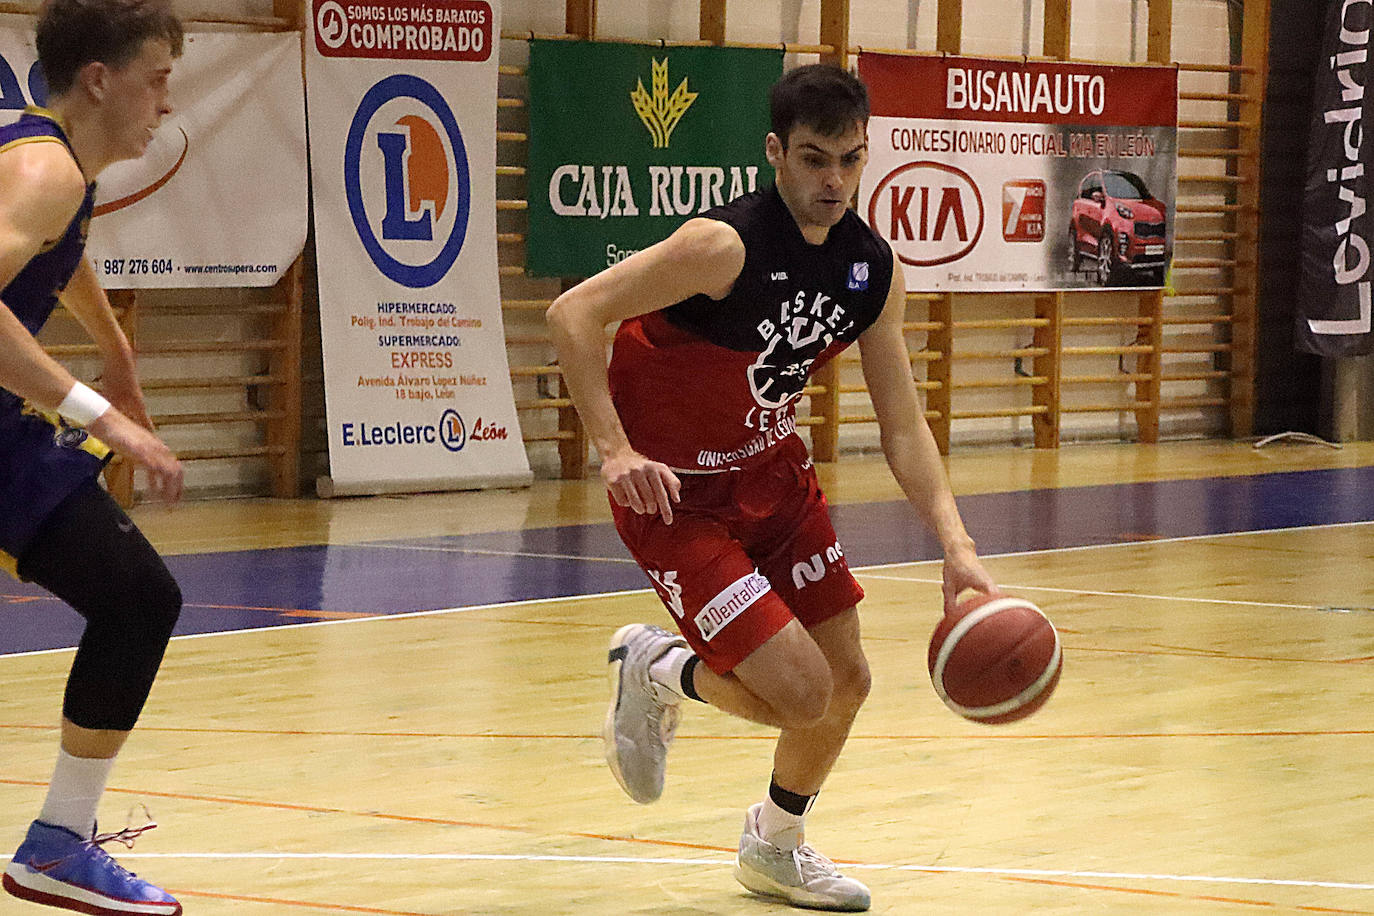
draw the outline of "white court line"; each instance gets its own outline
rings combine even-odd
[[[176,642],[237,635],[272,633],[303,628],[366,622],[388,619],[410,619],[429,616],[454,615],[487,610],[510,608],[540,604],[561,603],[596,598],[612,598],[646,593],[653,594],[653,588],[530,599],[477,605],[375,615],[367,617],[317,621],[172,636],[171,641]],[[0,659],[41,656],[75,651],[75,647],[69,647],[4,654],[0,654]]]
[[[525,854],[457,854],[310,853],[141,853],[123,852],[119,859],[151,859],[252,860],[519,862],[670,865],[679,866],[726,866],[735,864],[733,859],[687,859],[660,857],[545,855]],[[913,865],[881,863],[844,863],[845,870],[891,871],[948,874],[1085,879],[1108,879],[1132,881],[1219,884],[1374,891],[1374,884],[1330,881],[1222,876],[1067,870]]]
[[[305,622],[171,637],[173,642],[178,641],[249,634],[274,633],[297,628],[335,626],[464,613],[548,603],[554,603],[655,593],[649,588],[533,599],[378,615],[368,617]],[[1370,525],[1374,522],[1349,522],[1341,523],[1178,537],[1146,541],[1118,542],[982,555],[982,559],[1039,555],[1128,546],[1141,547],[1178,542],[1245,535],[1260,535]],[[943,562],[939,559],[888,563],[853,568],[852,572],[870,574],[870,570],[895,569]],[[76,651],[73,647],[0,654],[0,659],[30,657]],[[1109,593],[1121,597],[1138,597],[1127,593]],[[1211,599],[1176,599],[1207,602]],[[1217,598],[1214,603],[1232,603]]]
[[[1015,557],[1104,548],[1149,545],[1248,535],[1317,530],[1365,525],[1374,525],[1374,521],[1349,522],[1183,536],[1136,541],[1126,541],[1021,551],[1013,551],[984,555],[983,559],[998,557]],[[494,556],[522,557],[631,564],[635,564],[635,560],[627,558],[495,550],[471,548],[412,545],[390,542],[360,542],[340,545],[326,545],[330,547],[375,547],[387,549],[458,553],[469,553]],[[854,568],[866,570],[887,568],[917,564],[942,562],[936,560],[903,561]]]
[[[472,548],[411,545],[380,542],[365,542],[342,545],[328,545],[331,549],[336,546],[366,549],[373,548],[412,551],[472,554],[506,557],[517,557],[613,563],[637,565],[632,558],[575,555],[518,551],[506,551]]]
[[[1165,601],[1293,609],[1319,609],[1323,606],[1268,602],[1145,594],[1141,593],[1024,585],[999,583],[998,587],[1011,591],[1032,591],[1143,599]],[[941,579],[896,576],[855,570],[855,575],[877,580],[942,585]]]
[[[981,559],[1043,555],[1109,548],[1139,547],[1253,535],[1263,535],[1322,530],[1374,525],[1374,521],[1356,521],[1341,523],[1318,524],[1267,529],[1260,529],[1142,540],[1119,541],[1054,548],[1048,548],[980,555]],[[897,567],[922,563],[937,563],[941,560],[923,560],[919,561],[902,561],[857,568],[866,569],[877,569]]]

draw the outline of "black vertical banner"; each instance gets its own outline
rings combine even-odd
[[[1326,357],[1354,356],[1374,352],[1374,338],[1370,326],[1370,284],[1374,282],[1374,265],[1369,244],[1374,235],[1369,210],[1371,154],[1363,124],[1370,111],[1370,96],[1364,92],[1374,65],[1370,57],[1370,29],[1374,22],[1374,0],[1330,0],[1326,5],[1326,29],[1316,81],[1303,210],[1303,274],[1297,306],[1297,348]]]
[[[1317,68],[1305,191],[1302,234],[1302,275],[1296,312],[1296,347],[1329,358],[1374,353],[1374,334],[1371,330],[1371,285],[1374,281],[1374,228],[1368,208],[1371,185],[1371,143],[1363,127],[1372,102],[1365,90],[1374,67],[1371,57],[1371,28],[1374,24],[1374,0],[1328,0],[1322,57]]]

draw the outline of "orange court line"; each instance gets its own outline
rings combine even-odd
[[[295,611],[284,611],[282,616],[321,620],[356,619],[376,617],[381,615],[375,613],[363,612],[335,611],[318,610],[314,611],[299,610]]]
[[[1071,646],[1065,645],[1064,649],[1066,653],[1090,652],[1123,655],[1166,656],[1206,659],[1223,660],[1342,665],[1363,662],[1374,661],[1374,657],[1338,658],[1308,658],[1281,656],[1262,656],[1242,655],[1207,649],[1182,647],[1159,649],[1121,649],[1097,647]]]
[[[186,603],[184,607],[217,610],[231,610],[258,611],[282,614],[289,617],[305,617],[315,619],[350,619],[389,616],[392,612],[380,612],[333,611],[318,609],[307,609],[266,606],[252,606],[194,603]],[[59,598],[50,595],[34,596],[0,594],[0,599],[13,604],[43,601],[61,602]]]
[[[1214,895],[1197,895],[1163,890],[1095,884],[1023,876],[1003,875],[1003,880],[1083,889],[1113,891],[1142,895],[1168,897],[1192,900],[1271,908],[1287,906],[1268,901],[1233,898]],[[1318,912],[1368,915],[1370,911],[1335,908],[1322,908],[1296,905],[1296,909]]]
[[[268,801],[111,787],[107,792],[141,796],[217,803],[298,812],[336,814],[374,819],[515,832],[537,836],[585,839],[705,852],[734,853],[735,847],[609,834],[574,831],[554,833],[527,827],[385,813]],[[1014,875],[1000,875],[1003,880],[1078,888],[1259,906],[1276,907],[1275,903],[1209,895],[1189,895],[1171,891],[1092,884]],[[332,908],[355,912],[383,914],[387,916],[432,916],[423,914],[261,898],[241,897],[211,893],[172,890],[173,894],[319,908]],[[1308,906],[1296,906],[1303,911],[1374,916],[1374,911]],[[46,782],[0,778],[0,784],[26,787],[45,788]],[[857,864],[854,859],[835,859],[839,864]]]
[[[1112,891],[1139,895],[1191,899],[1223,900],[1223,898],[1208,897],[1201,895],[1188,895],[1179,892],[1155,889],[1106,885],[1013,875],[1003,875],[1003,880],[1052,886],[1076,888],[1080,889]],[[1259,901],[1233,900],[1228,902],[1273,907],[1274,903]]]
[[[315,609],[286,608],[278,607],[187,603],[186,607],[221,610],[242,610],[272,612],[294,617],[319,617],[319,619],[360,618],[379,616],[384,616],[383,612],[364,612],[330,611]]]
[[[106,792],[205,802],[310,813],[340,814],[406,822],[429,823],[447,826],[457,826],[534,833],[530,828],[414,816],[388,814],[379,812],[356,812],[345,809],[238,798],[145,790],[126,789],[110,787]],[[47,783],[0,778],[0,784],[17,786],[46,787]]]
[[[276,906],[288,906],[342,912],[373,914],[380,916],[435,916],[435,914],[385,909],[342,904],[330,904],[269,897],[262,897],[173,889],[168,888],[169,892],[178,897],[189,897],[264,904]]]
[[[1222,660],[1331,665],[1367,664],[1374,661],[1374,656],[1338,658],[1303,658],[1299,657],[1240,655],[1202,648],[1165,646],[1158,649],[1125,649],[1091,646],[1065,645],[1065,651],[1071,653],[1098,653],[1122,655],[1179,657]],[[285,617],[320,621],[382,618],[394,616],[403,617],[418,611],[340,611],[262,606],[187,603],[186,607],[216,610],[258,611],[279,614]],[[483,618],[488,622],[501,622],[545,626],[575,627],[601,629],[601,624],[514,618]],[[17,596],[0,594],[0,600],[7,599],[12,603],[51,600],[60,600],[49,596]],[[869,637],[869,641],[911,642],[920,641],[910,637]],[[268,628],[236,628],[210,631],[216,634]],[[1062,635],[1075,632],[1060,627]]]
[[[528,827],[367,811],[354,811],[346,809],[259,800],[111,787],[106,792],[150,797],[205,802],[298,812],[336,814],[373,819],[524,833],[529,835],[600,840],[702,851],[733,853],[736,847],[699,844],[686,842],[584,832],[549,833]],[[46,788],[46,782],[0,778],[0,785]]]
[[[537,626],[554,626],[587,629],[592,630],[603,630],[607,629],[605,624],[593,622],[584,622],[569,620],[558,620],[484,616],[480,619],[486,623],[510,623]]]
[[[961,734],[850,734],[848,741],[987,741],[1141,739],[1355,737],[1374,737],[1374,729],[1310,729],[1293,730],[1085,733],[1009,733]],[[269,737],[332,737],[479,740],[600,740],[600,734],[584,733],[477,733],[328,730],[292,730],[215,727],[163,727],[139,724],[138,731],[144,733],[249,735]],[[677,734],[675,741],[776,741],[775,735]],[[59,731],[60,725],[0,723],[0,730]]]

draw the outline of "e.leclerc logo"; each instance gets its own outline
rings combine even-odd
[[[411,74],[394,74],[375,84],[364,96],[353,119],[345,145],[344,181],[350,213],[359,239],[374,264],[386,277],[408,288],[427,288],[439,282],[456,261],[465,240],[471,201],[469,163],[459,126],[448,104],[433,85]]]
[[[456,452],[461,451],[467,440],[466,429],[461,416],[454,410],[448,409],[441,415],[440,426],[440,441],[449,451]]]
[[[357,107],[344,149],[344,188],[357,237],[379,271],[399,284],[415,289],[430,287],[444,278],[462,250],[472,203],[469,158],[453,111],[436,88],[415,74],[401,73],[387,77],[368,90]],[[442,6],[430,0],[373,0],[367,4],[314,0],[312,19],[316,50],[324,57],[428,61],[480,62],[490,60],[497,36],[491,5],[483,0],[447,0]]]
[[[461,415],[455,409],[446,409],[441,415],[438,425],[407,423],[399,420],[388,423],[346,422],[341,425],[342,444],[346,447],[421,445],[440,444],[451,452],[460,452],[468,442],[466,426]]]

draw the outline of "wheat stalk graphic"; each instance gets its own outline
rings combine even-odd
[[[668,59],[660,61],[652,59],[652,94],[646,92],[640,79],[630,97],[636,111],[651,135],[654,148],[668,148],[671,133],[697,97],[698,93],[689,91],[685,77],[670,96],[668,89]]]

